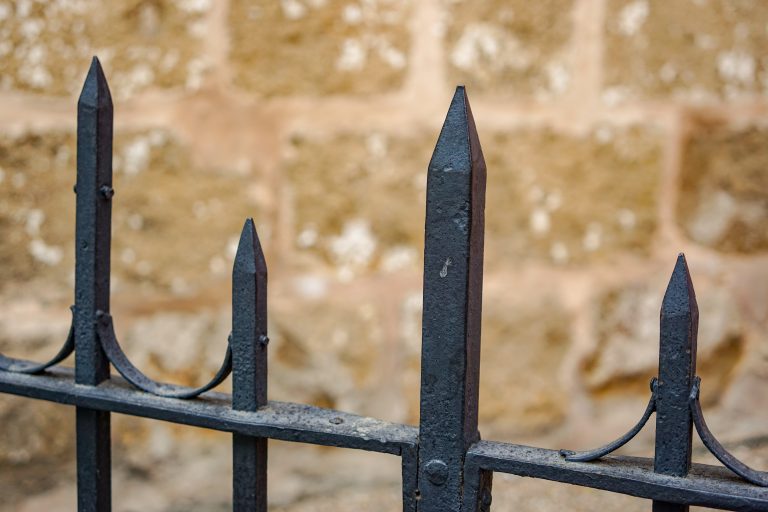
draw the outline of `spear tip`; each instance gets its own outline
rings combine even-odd
[[[90,67],[81,92],[78,105],[93,108],[112,108],[112,100],[110,90],[100,62],[97,56],[93,56]]]

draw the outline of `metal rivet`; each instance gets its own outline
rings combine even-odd
[[[448,468],[446,463],[441,460],[430,460],[425,466],[425,470],[428,479],[432,484],[440,486],[444,484],[448,477]]]
[[[261,345],[267,345],[269,342],[270,341],[268,336],[264,335],[260,335],[258,340]]]
[[[102,196],[107,199],[111,199],[114,195],[115,192],[113,188],[107,185],[103,185],[99,190]]]
[[[329,420],[329,422],[336,425],[344,423],[344,422],[343,418],[339,417],[334,417]]]

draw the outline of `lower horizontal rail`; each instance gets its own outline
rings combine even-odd
[[[75,384],[73,369],[56,367],[40,375],[30,375],[0,371],[0,392],[76,406],[166,421],[209,429],[287,441],[348,448],[399,455],[406,449],[415,447],[417,443],[418,429],[412,426],[397,424],[328,409],[299,404],[269,401],[268,405],[254,412],[236,411],[231,408],[231,395],[211,392],[192,400],[158,397],[133,388],[121,378],[115,377],[95,387]]]
[[[491,441],[480,441],[471,447],[466,458],[467,471],[487,470],[572,484],[625,494],[637,497],[668,502],[739,511],[768,511],[768,488],[759,487],[743,481],[724,468],[694,463],[688,478],[674,477],[653,473],[653,459],[632,457],[606,457],[596,462],[566,462],[558,451]]]

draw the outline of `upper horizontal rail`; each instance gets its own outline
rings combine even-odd
[[[480,469],[542,479],[588,487],[644,498],[668,502],[747,512],[768,511],[768,489],[752,485],[738,478],[725,468],[701,464],[693,464],[687,478],[663,475],[653,472],[653,459],[632,457],[605,457],[599,461],[586,463],[565,461],[558,451],[491,441],[480,441],[471,447],[467,454],[466,464]]]
[[[0,392],[94,409],[166,421],[209,429],[280,440],[339,447],[399,455],[404,448],[413,448],[417,443],[418,431],[416,427],[388,422],[308,405],[271,401],[264,407],[252,412],[232,410],[230,394],[210,392],[195,400],[183,400],[156,396],[135,389],[122,379],[115,376],[97,386],[75,385],[73,369],[56,367],[44,374],[34,376],[0,371]]]

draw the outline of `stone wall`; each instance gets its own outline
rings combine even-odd
[[[112,88],[116,118],[113,259],[113,313],[125,350],[150,375],[187,385],[203,381],[218,367],[229,327],[229,277],[237,237],[245,216],[254,216],[270,268],[271,398],[329,406],[400,422],[418,422],[422,238],[427,163],[456,83],[466,84],[489,167],[480,417],[484,437],[559,447],[589,447],[615,438],[641,414],[657,364],[659,306],[678,251],[686,252],[701,306],[699,369],[711,426],[731,446],[756,446],[768,433],[768,10],[761,0],[215,0],[0,0],[0,351],[39,360],[56,350],[68,327],[72,299],[76,99],[93,53],[99,55]],[[224,510],[228,491],[228,437],[117,416],[114,426],[117,510]],[[72,501],[72,410],[0,396],[0,495],[8,496],[2,510],[47,510]],[[273,443],[271,497],[280,510],[316,510],[301,501],[322,494],[329,510],[397,510],[397,461]],[[650,454],[651,431],[637,440],[632,453]],[[360,488],[387,496],[367,501]]]

